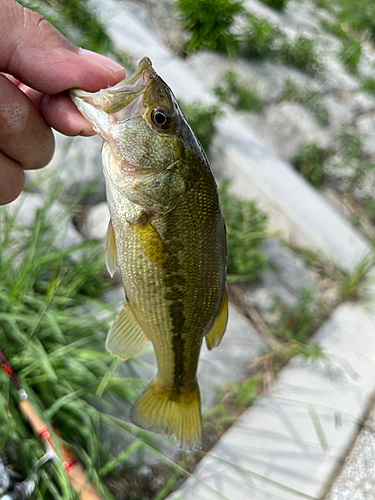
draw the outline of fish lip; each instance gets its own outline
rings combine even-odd
[[[102,89],[97,92],[92,93],[79,89],[72,89],[68,91],[74,103],[80,100],[80,101],[103,111],[108,114],[112,114],[110,106],[105,102],[119,94],[127,94],[129,98],[129,103],[141,93],[145,92],[151,83],[154,72],[151,61],[148,57],[144,57],[139,63],[135,72],[114,86],[106,89]]]

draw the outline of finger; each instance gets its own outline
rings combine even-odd
[[[66,135],[78,135],[87,136],[94,135],[93,128],[73,104],[69,96],[65,93],[54,95],[47,95],[30,88],[22,83],[19,88],[24,92],[37,109],[40,111],[48,125],[52,127],[59,132]]]
[[[8,157],[16,161],[24,169],[31,169],[40,168],[48,164],[53,155],[54,149],[54,138],[51,130],[40,113],[24,93],[6,78],[0,75],[0,150]]]
[[[46,95],[43,99],[41,105],[41,111],[45,119],[50,126],[62,133],[66,135],[76,135],[89,136],[94,134],[94,131],[92,127],[89,123],[77,109],[67,94],[59,94],[54,96]]]
[[[30,87],[47,94],[56,94],[72,88],[80,88],[93,92],[119,82],[125,75],[123,68],[118,64],[106,58],[79,49],[68,41],[65,37],[40,15],[23,7],[13,0],[0,0],[1,13],[0,20],[0,32],[2,36],[2,45],[0,55],[0,71],[10,74]]]
[[[0,152],[0,206],[14,201],[19,195],[23,188],[25,180],[24,172],[18,163]]]

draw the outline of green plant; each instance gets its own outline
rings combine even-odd
[[[321,303],[314,297],[312,290],[304,288],[296,303],[292,306],[288,306],[282,301],[280,297],[276,297],[273,305],[270,310],[272,312],[279,311],[280,317],[276,324],[269,327],[271,334],[285,342],[297,341],[299,343],[305,343],[308,337],[320,323],[323,315],[323,311]]]
[[[343,28],[342,24],[341,24],[337,21],[332,21],[325,18],[324,18],[320,20],[320,23],[323,29],[339,38],[341,38],[345,40],[349,38],[350,38],[348,34]]]
[[[307,89],[301,89],[289,78],[284,81],[282,99],[301,103],[311,111],[321,126],[326,126],[329,122],[329,114],[323,100],[323,96],[320,92]]]
[[[179,102],[181,108],[188,122],[196,136],[200,142],[204,150],[208,151],[210,145],[213,137],[216,131],[215,121],[222,116],[222,112],[217,105],[211,105],[207,106],[197,101],[187,104]]]
[[[362,155],[362,151],[363,143],[364,139],[362,135],[355,132],[351,132],[347,127],[341,127],[339,132],[338,141],[340,154],[344,157],[346,161],[349,161],[360,158]]]
[[[229,182],[223,182],[219,188],[219,193],[221,205],[226,225],[227,233],[228,259],[228,279],[232,281],[240,281],[253,282],[258,280],[265,265],[267,260],[266,256],[259,247],[263,238],[268,235],[265,231],[267,222],[267,217],[265,213],[257,210],[253,202],[240,200],[228,192]]]
[[[238,76],[232,71],[227,71],[221,76],[222,83],[214,88],[214,92],[222,102],[229,103],[237,109],[254,112],[258,112],[262,109],[262,104],[254,92],[248,87],[238,83]]]
[[[338,292],[340,301],[351,300],[366,302],[369,298],[373,298],[373,293],[374,277],[369,272],[375,263],[373,254],[368,254],[363,257],[349,273],[338,266],[336,266],[335,275],[338,285]]]
[[[366,78],[362,83],[362,89],[367,92],[373,95],[375,95],[375,78]]]
[[[281,11],[285,10],[285,8],[289,0],[261,0],[261,2],[271,7],[276,10]]]
[[[242,55],[250,59],[265,58],[269,58],[273,56],[275,51],[275,39],[281,35],[278,29],[271,26],[266,20],[258,19],[253,15],[249,14],[248,17],[248,22],[242,37],[241,52]]]
[[[319,71],[321,67],[320,60],[315,50],[313,41],[302,35],[300,35],[292,41],[283,40],[280,48],[278,51],[278,58],[281,63],[286,64],[307,72],[308,73],[315,73]]]
[[[362,48],[361,43],[356,40],[352,39],[347,39],[349,40],[344,41],[339,54],[341,59],[347,68],[350,73],[356,74],[358,71],[358,66],[361,56],[362,52]]]
[[[176,0],[175,8],[180,17],[183,29],[187,30],[189,38],[185,45],[185,51],[189,55],[200,49],[205,49],[223,52],[226,52],[231,55],[236,53],[238,48],[238,39],[230,32],[234,22],[234,16],[243,11],[242,2],[235,0]]]
[[[375,4],[366,0],[360,0],[353,2],[350,0],[336,0],[335,5],[337,9],[337,18],[340,23],[345,25],[355,32],[369,34],[372,40],[375,41]]]
[[[300,174],[314,186],[318,188],[323,186],[325,180],[324,163],[331,153],[327,150],[320,147],[314,143],[309,143],[301,146],[300,150],[292,160],[293,165]]]
[[[116,377],[113,373],[119,362],[105,352],[104,343],[109,324],[115,313],[112,306],[103,304],[99,298],[110,284],[105,276],[102,243],[91,241],[61,250],[55,248],[55,239],[62,230],[64,214],[58,216],[50,209],[60,192],[55,192],[37,212],[31,229],[18,227],[15,216],[3,206],[0,211],[1,242],[0,265],[0,346],[18,375],[32,403],[50,426],[52,419],[60,432],[64,441],[80,460],[104,499],[114,498],[101,480],[102,476],[111,472],[110,462],[115,458],[108,439],[102,440],[103,432],[116,434],[118,428],[107,413],[115,400],[125,409],[130,406],[145,385],[144,381]],[[4,373],[0,373],[0,447],[23,478],[29,474],[34,463],[43,453],[42,444],[32,433],[17,408],[18,395],[10,380]],[[66,500],[76,498],[59,464],[47,464],[43,469],[36,499]],[[123,422],[129,441],[137,437],[133,425]],[[51,426],[51,434],[56,437]],[[145,445],[140,440],[138,446]]]

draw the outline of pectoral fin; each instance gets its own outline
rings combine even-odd
[[[155,264],[161,267],[166,267],[168,260],[168,253],[161,238],[159,234],[154,227],[149,221],[144,224],[133,224],[129,223],[134,232],[139,243],[143,251],[148,258]]]
[[[118,267],[117,260],[117,254],[115,238],[114,230],[110,219],[108,226],[105,241],[104,247],[105,253],[105,261],[108,272],[112,278],[115,273]]]
[[[226,327],[228,318],[228,299],[227,292],[225,289],[219,311],[214,323],[210,330],[205,337],[207,346],[209,351],[218,346],[225,332]]]
[[[141,328],[130,307],[128,302],[124,302],[123,308],[116,317],[109,331],[106,342],[106,347],[110,354],[124,360],[132,356],[142,348],[149,340]]]

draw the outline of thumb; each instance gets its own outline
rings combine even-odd
[[[93,92],[110,85],[114,85],[124,77],[124,70],[120,65],[104,57],[78,48],[70,42],[56,29],[40,15],[22,6],[13,0],[0,0],[1,15],[0,20],[1,47],[0,56],[0,71],[12,75],[20,81],[42,93],[53,94],[59,93],[72,88],[80,88]]]

